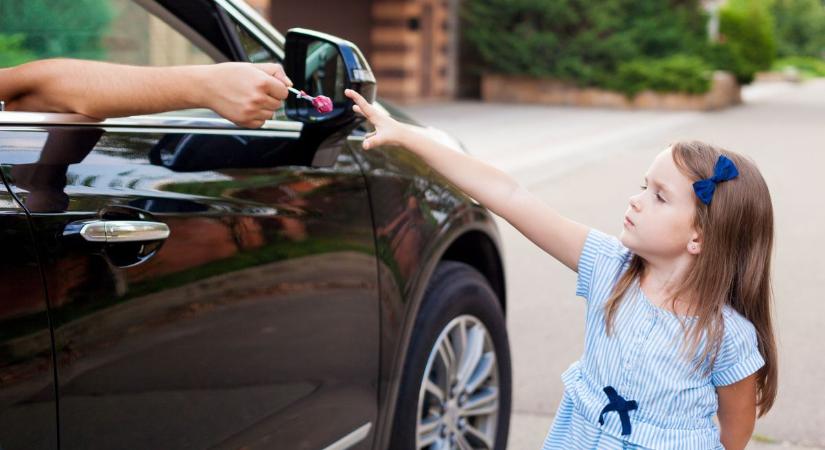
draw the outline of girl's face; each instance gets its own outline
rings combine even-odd
[[[656,157],[646,174],[640,192],[630,197],[629,202],[620,239],[623,245],[644,259],[673,259],[687,253],[697,254],[701,248],[699,237],[693,226],[695,211],[695,196],[691,181],[675,166],[669,147]]]

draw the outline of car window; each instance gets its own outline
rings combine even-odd
[[[254,63],[282,63],[282,59],[268,48],[256,37],[251,34],[246,27],[237,19],[241,17],[248,21],[245,17],[242,12],[231,9],[224,8],[227,17],[231,23],[235,33],[246,55],[246,61]],[[289,120],[286,115],[284,103],[281,108],[276,111],[272,120]]]
[[[240,42],[243,48],[249,62],[257,63],[268,62],[272,62],[281,63],[280,59],[263,45],[260,41],[249,33],[246,29],[233,19],[233,23]]]
[[[152,1],[140,0],[87,0],[81,3],[74,0],[28,0],[10,2],[0,1],[0,68],[13,66],[34,60],[59,57],[77,58],[143,66],[165,66],[195,64],[207,64],[226,61],[226,57],[208,41],[200,37],[186,25]],[[205,109],[192,109],[163,114],[179,116],[218,117],[213,111]]]
[[[176,30],[181,24],[170,25],[167,21],[175,22],[174,18],[150,2],[127,0],[89,0],[82,2],[71,0],[28,0],[24,1],[0,2],[0,67],[7,67],[33,60],[57,57],[68,57],[147,66],[165,66],[187,64],[206,64],[225,59],[207,42],[194,42]],[[145,4],[152,12],[144,8],[138,2]]]
[[[80,2],[73,0],[29,0],[9,2],[0,1],[0,68],[13,66],[34,60],[58,57],[78,58],[145,66],[165,66],[195,64],[208,64],[227,61],[227,57],[211,43],[153,0],[87,0]],[[281,58],[265,46],[243,23],[250,20],[234,8],[226,17],[249,62],[257,63],[268,62],[281,63]],[[160,116],[220,117],[209,109],[189,109],[164,113]],[[287,120],[283,107],[275,113],[273,120]]]

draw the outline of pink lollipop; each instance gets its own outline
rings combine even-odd
[[[323,114],[330,113],[333,109],[333,104],[330,98],[325,96],[321,95],[314,97],[307,94],[302,90],[300,91],[289,86],[288,90],[296,95],[296,97],[310,101],[315,109],[319,112]]]
[[[323,113],[330,113],[333,109],[333,104],[330,98],[322,95],[320,95],[315,97],[312,101],[313,106],[315,107],[318,112]]]

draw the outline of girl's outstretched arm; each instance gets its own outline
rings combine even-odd
[[[588,233],[588,228],[561,215],[507,174],[491,165],[450,148],[430,137],[419,128],[400,123],[375,108],[356,92],[347,89],[346,95],[355,101],[354,110],[363,115],[377,128],[362,144],[365,150],[384,144],[400,145],[415,153],[434,169],[467,194],[492,211],[506,220],[534,243],[567,266],[576,271],[579,257]]]
[[[756,406],[757,390],[756,375],[754,374],[742,380],[727,386],[717,387],[718,401],[719,405],[717,414],[720,426],[721,442],[726,450],[736,450],[745,448],[752,435],[756,418]]]

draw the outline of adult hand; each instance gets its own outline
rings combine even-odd
[[[405,126],[394,119],[384,112],[379,110],[369,103],[360,94],[353,90],[347,89],[344,94],[354,101],[353,110],[357,113],[362,115],[375,126],[375,131],[368,134],[362,145],[363,149],[367,150],[374,147],[387,144],[394,145],[404,145],[403,141]]]
[[[268,120],[272,119],[274,112],[280,108],[288,93],[287,86],[293,86],[280,64],[262,63],[258,64],[235,62],[230,62],[207,66],[204,104],[223,117],[242,127],[259,128]]]

